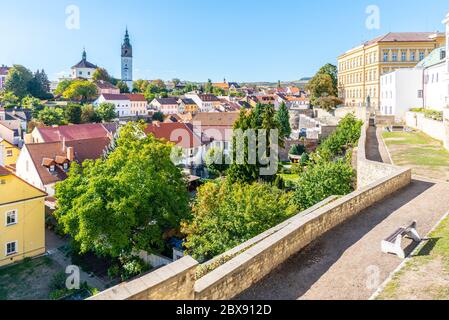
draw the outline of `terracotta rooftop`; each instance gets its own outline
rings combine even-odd
[[[104,136],[103,138],[89,139],[74,141],[67,141],[64,148],[64,142],[54,142],[34,144],[27,144],[24,146],[28,151],[35,167],[44,185],[53,183],[64,180],[67,176],[66,172],[62,168],[57,166],[55,173],[50,173],[47,167],[53,163],[57,163],[57,160],[64,164],[63,158],[67,158],[67,148],[72,147],[74,152],[74,160],[81,164],[86,160],[93,160],[98,159],[103,156],[103,152],[110,143],[110,139]]]
[[[67,141],[82,140],[86,139],[101,138],[108,137],[109,134],[113,134],[117,129],[117,124],[80,124],[78,125],[74,125],[54,127],[49,127],[37,128],[42,137],[45,142],[58,142],[64,139]]]
[[[145,96],[142,94],[126,94],[126,95],[130,101],[139,102],[146,102]]]
[[[233,127],[235,123],[239,117],[239,112],[224,112],[222,113],[199,113],[193,117],[193,122],[200,122],[202,126],[220,126]]]
[[[98,80],[100,81],[95,81],[95,85],[99,88],[102,89],[118,89],[117,87],[112,84],[108,82],[103,80]]]
[[[0,176],[7,176],[12,174],[11,172],[4,167],[0,165]]]
[[[217,102],[221,101],[214,95],[210,94],[202,94],[198,95],[200,99],[204,102]]]
[[[129,100],[129,97],[125,94],[102,94],[105,100],[112,101],[125,101]]]
[[[435,41],[431,36],[435,35],[435,32],[391,32],[386,34],[369,41],[364,44],[369,45],[381,42],[431,42]],[[444,36],[444,33],[438,33],[439,36]]]
[[[181,147],[186,149],[200,147],[202,144],[201,139],[193,131],[193,125],[177,122],[176,122],[174,123],[155,123],[148,125],[144,131],[147,135],[152,134],[158,139],[162,139],[166,141],[174,143],[176,146]]]

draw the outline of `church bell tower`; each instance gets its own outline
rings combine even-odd
[[[121,55],[121,77],[122,81],[126,83],[131,91],[132,91],[133,87],[133,59],[132,48],[128,31],[128,29],[126,29],[125,37],[124,39],[124,43],[122,44]]]

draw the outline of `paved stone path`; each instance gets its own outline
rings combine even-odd
[[[449,209],[449,184],[424,179],[415,177],[411,185],[399,191],[383,201],[365,210],[359,215],[330,231],[310,245],[304,250],[294,256],[267,277],[236,298],[253,300],[278,299],[292,300],[296,299],[313,300],[361,300],[368,299],[377,289],[399,265],[402,261],[397,256],[383,254],[380,249],[381,240],[388,236],[400,226],[408,223],[414,220],[418,220],[418,231],[423,235],[427,234]],[[382,158],[382,145],[376,144],[371,144],[371,151],[367,150],[368,156],[371,160]],[[407,248],[406,253],[411,253],[415,246],[410,240],[405,240]],[[369,141],[375,141],[376,131],[372,130],[369,135]]]

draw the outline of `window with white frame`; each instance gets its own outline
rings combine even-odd
[[[9,256],[18,253],[18,241],[16,241],[12,242],[6,243],[6,248],[5,252],[6,256]]]
[[[18,214],[17,210],[6,211],[6,226],[9,226],[14,225],[18,223]]]

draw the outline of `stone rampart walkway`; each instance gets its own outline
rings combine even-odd
[[[381,240],[387,237],[399,227],[414,220],[418,220],[418,231],[423,235],[427,234],[449,209],[449,184],[415,178],[409,187],[399,191],[383,201],[365,210],[359,215],[325,234],[305,249],[290,259],[267,277],[240,295],[237,299],[262,300],[266,299],[345,300],[361,300],[368,299],[376,290],[399,265],[402,261],[397,256],[383,254],[380,249]],[[382,161],[386,156],[383,146],[377,139],[376,129],[369,131],[367,154],[370,160]],[[405,238],[406,252],[410,253],[416,246]]]

